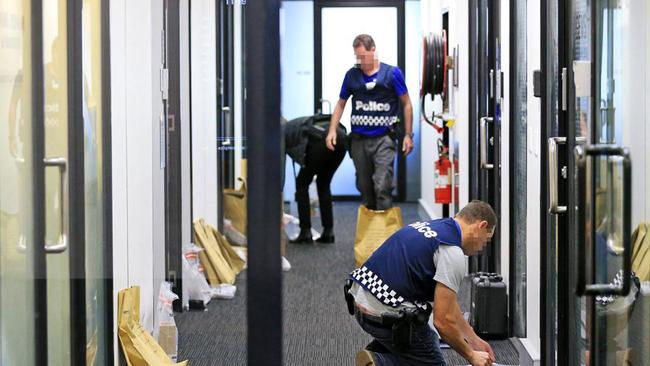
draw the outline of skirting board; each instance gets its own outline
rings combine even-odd
[[[514,338],[509,339],[513,345],[517,350],[519,354],[520,366],[540,366],[541,362],[539,353],[530,344],[526,339]]]
[[[435,212],[433,207],[425,201],[423,199],[419,199],[418,212],[418,214],[422,220],[430,220],[435,218],[438,217]]]

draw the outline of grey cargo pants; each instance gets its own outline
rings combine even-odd
[[[350,155],[355,165],[356,173],[356,185],[361,194],[362,202],[368,209],[379,210],[384,210],[392,207],[393,173],[393,167],[396,148],[396,142],[388,135],[377,137],[362,137],[354,135],[351,136]]]

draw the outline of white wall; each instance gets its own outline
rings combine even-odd
[[[163,172],[160,166],[160,116],[162,109],[159,74],[162,3],[151,0],[134,1],[116,0],[110,3],[111,21],[112,131],[113,185],[113,233],[114,289],[115,319],[117,319],[117,290],[138,284],[141,288],[141,320],[146,329],[152,330],[154,309],[159,283],[164,277],[164,208]]]
[[[650,180],[648,139],[638,138],[650,133],[648,128],[650,85],[650,69],[647,64],[650,59],[648,43],[650,29],[645,20],[650,12],[650,7],[647,2],[631,1],[620,8],[620,28],[615,30],[619,35],[615,41],[619,43],[615,52],[622,53],[615,64],[616,86],[615,90],[616,124],[617,130],[622,130],[622,136],[618,136],[617,143],[629,148],[632,162],[632,231],[636,228],[639,223],[650,220],[650,200],[647,193]],[[645,24],[646,29],[643,33],[638,29],[640,24]]]
[[[192,0],[191,5],[191,85],[192,135],[193,201],[193,219],[204,218],[210,225],[217,226],[217,220],[217,132],[216,50],[216,21],[215,2],[211,0]]]
[[[182,225],[182,244],[191,243],[191,220],[192,222],[191,201],[191,155],[190,104],[190,80],[189,19],[189,4],[190,0],[180,0],[179,4],[180,10],[180,89],[181,107],[180,111],[181,115],[181,163]],[[187,285],[182,287],[186,289]]]

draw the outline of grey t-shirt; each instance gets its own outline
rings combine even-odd
[[[436,268],[436,274],[433,276],[435,281],[443,284],[458,294],[461,283],[466,271],[465,255],[460,247],[441,244],[438,249],[434,254],[433,260]],[[355,302],[363,307],[372,314],[378,316],[386,312],[393,313],[397,311],[400,307],[414,307],[410,302],[406,302],[396,309],[382,303],[378,300],[369,292],[355,282],[349,292],[354,296]]]
[[[434,280],[445,285],[456,293],[460,290],[461,283],[466,271],[466,265],[465,256],[461,248],[457,246],[440,245],[433,258],[436,269]]]

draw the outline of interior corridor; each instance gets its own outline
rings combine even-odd
[[[283,357],[285,365],[351,365],[357,352],[371,340],[370,336],[364,333],[353,318],[348,316],[342,290],[344,278],[355,268],[353,249],[358,202],[334,202],[336,244],[288,244],[287,256],[293,268],[283,275]],[[192,366],[242,366],[247,364],[246,347],[241,346],[247,343],[246,324],[246,269],[237,278],[237,293],[233,300],[213,300],[209,303],[207,312],[197,311],[188,311],[176,314],[175,318],[179,331],[179,360],[191,360]],[[497,356],[497,362],[507,365],[518,364],[518,354],[508,340],[491,342]],[[418,212],[418,205],[413,203],[400,203],[404,224],[424,219]],[[467,361],[450,348],[444,348],[443,352],[448,365],[466,365]],[[315,226],[319,230],[320,220],[316,217]]]

